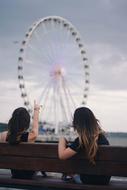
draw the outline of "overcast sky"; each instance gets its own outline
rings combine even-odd
[[[51,15],[55,15],[63,17],[70,21],[78,30],[82,37],[85,47],[87,53],[88,61],[90,65],[90,90],[87,105],[92,109],[106,131],[127,131],[127,57],[127,26],[126,22],[127,18],[127,1],[125,0],[71,0],[0,0],[0,106],[0,121],[7,122],[13,110],[17,107],[23,105],[23,101],[20,97],[20,92],[18,88],[17,71],[17,63],[20,45],[28,28],[29,28],[32,23],[44,17]]]

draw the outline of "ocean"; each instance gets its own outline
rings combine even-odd
[[[109,141],[110,145],[117,146],[127,146],[127,133],[107,133],[106,135]]]
[[[109,132],[105,133],[105,135],[107,138],[110,144],[110,145],[115,146],[127,146],[127,133],[119,132]],[[59,135],[52,134],[46,135],[42,134],[44,135],[39,135],[38,137],[38,141],[47,142],[57,142],[59,139]],[[67,134],[63,134],[65,135],[61,134],[60,136],[65,136],[68,141],[72,141],[74,140],[76,136],[72,133],[72,136]]]

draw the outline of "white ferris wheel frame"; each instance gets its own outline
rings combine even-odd
[[[53,21],[51,22],[58,23],[62,23],[64,28],[65,28],[70,31],[71,35],[73,36],[74,40],[77,44],[77,45],[80,50],[81,57],[84,70],[84,86],[82,100],[82,104],[85,105],[87,101],[88,94],[89,88],[89,78],[90,74],[89,71],[89,67],[86,56],[86,52],[81,38],[79,33],[75,27],[67,20],[61,17],[57,16],[49,16],[44,18],[43,18],[34,23],[33,24],[28,30],[23,41],[22,42],[20,50],[20,55],[18,58],[18,74],[19,86],[21,93],[21,97],[23,98],[24,104],[27,108],[29,113],[32,114],[32,106],[30,101],[29,100],[25,83],[25,79],[23,73],[23,67],[24,57],[23,55],[28,44],[30,39],[31,39],[33,34],[36,30],[37,28],[41,26],[42,23],[47,23]],[[66,94],[68,90],[68,95],[69,93],[69,88],[67,91],[64,89],[64,82],[65,84],[64,78],[62,78],[63,84],[63,90],[65,90],[65,98],[67,98],[67,96]],[[55,71],[58,75],[59,70]],[[73,99],[70,95],[70,97],[72,100],[73,102]],[[56,134],[58,131],[58,129],[55,130],[57,131]],[[61,103],[62,105],[62,102]]]

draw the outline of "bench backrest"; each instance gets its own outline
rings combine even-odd
[[[70,159],[66,160],[60,160],[58,157],[58,145],[56,142],[55,144],[51,143],[34,143],[36,144],[28,143],[23,143],[19,145],[10,145],[7,143],[0,143],[0,168],[8,169],[12,168],[13,169],[20,169],[29,170],[42,171],[57,172],[78,173],[90,174],[103,175],[124,176],[127,176],[127,147],[122,147],[104,146],[100,146],[96,157],[96,165],[94,166],[88,162],[88,161],[85,155],[85,152],[83,151],[78,154]]]

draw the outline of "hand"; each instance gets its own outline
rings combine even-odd
[[[36,111],[40,111],[40,109],[42,106],[38,104],[37,103],[35,99],[34,102],[34,110]]]

